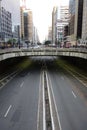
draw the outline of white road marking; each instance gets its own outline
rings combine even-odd
[[[72,93],[75,99],[77,97],[73,91],[72,92]]]
[[[37,130],[39,130],[39,118],[40,106],[40,98],[41,86],[41,75],[40,73],[40,77],[39,88],[39,95],[38,106],[37,119]]]
[[[24,83],[23,81],[20,86],[21,87],[23,87]]]
[[[48,76],[46,72],[46,77],[48,89],[48,93],[50,106],[50,111],[51,115],[52,125],[53,130],[55,130],[55,128],[53,116],[52,107],[51,98],[49,86],[48,80]]]
[[[42,84],[43,88],[43,130],[46,130],[46,123],[45,110],[45,97],[44,84],[44,70],[43,73],[43,86]]]
[[[7,117],[8,114],[12,106],[13,105],[10,105],[4,116],[5,117]]]
[[[60,119],[58,110],[54,96],[53,90],[52,87],[51,79],[49,78],[50,83],[51,87],[51,89],[52,93],[55,106],[56,111],[59,124],[59,126],[60,130],[62,130]]]

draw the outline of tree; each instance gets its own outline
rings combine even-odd
[[[46,42],[45,40],[45,45],[48,45],[52,43],[50,42],[52,41],[48,40]]]
[[[12,39],[10,39],[6,42],[9,44],[13,43],[12,42]]]
[[[8,40],[7,43],[7,44],[11,46],[15,46],[17,44],[17,40],[16,39],[12,39],[12,38]]]

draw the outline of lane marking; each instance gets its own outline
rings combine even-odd
[[[40,73],[40,77],[39,86],[39,97],[38,102],[38,106],[37,119],[37,130],[39,130],[39,120],[40,108],[40,98],[41,86],[41,75]]]
[[[72,93],[75,99],[77,97],[73,91],[72,92]]]
[[[52,87],[51,79],[49,78],[50,83],[50,87],[52,92],[54,102],[57,115],[59,126],[60,130],[62,130],[60,119],[58,110],[55,99]]]
[[[50,106],[50,111],[51,115],[52,125],[53,130],[55,130],[55,128],[53,116],[52,106],[51,97],[49,85],[48,80],[48,76],[46,71],[46,77],[48,89],[48,93]]]
[[[4,116],[5,117],[7,117],[8,114],[12,106],[13,105],[10,105]]]
[[[44,70],[43,73],[43,86],[42,84],[43,88],[43,130],[46,130],[46,123],[45,110],[45,97],[44,84]]]
[[[23,87],[24,83],[23,81],[20,86],[21,87]]]

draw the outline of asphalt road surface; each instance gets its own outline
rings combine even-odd
[[[40,73],[40,69],[39,69],[35,67],[30,68],[32,69],[28,69],[24,70],[13,79],[6,85],[0,90],[0,130],[36,130],[37,128],[37,117],[38,105],[39,91]]]
[[[58,121],[60,128],[60,130],[87,130],[87,99],[82,97],[81,93],[77,89],[79,86],[83,88],[84,86],[78,81],[73,77],[71,76],[59,67],[57,67],[53,61],[54,58],[49,58],[48,56],[47,62],[44,58],[40,60],[39,58],[33,59],[34,61],[33,65],[31,67],[24,70],[15,77],[6,85],[0,90],[0,130],[37,130],[38,110],[39,95],[40,79],[42,67],[45,64],[46,68],[50,82],[56,106]],[[87,91],[87,88],[84,89]]]
[[[87,98],[84,99],[82,95],[82,94],[84,95],[85,94],[80,91],[84,88],[86,92],[87,90],[87,88],[84,86],[78,81],[73,77],[69,75],[69,74],[65,72],[59,67],[54,67],[53,69],[52,65],[49,70],[49,75],[51,84],[51,88],[53,92],[54,98],[56,104],[57,112],[58,119],[60,127],[60,130],[87,130]],[[81,88],[79,91],[79,87]]]

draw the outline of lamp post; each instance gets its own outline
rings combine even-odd
[[[2,14],[1,11],[2,11],[1,6],[1,1],[3,0],[0,0],[0,42],[2,39],[2,33],[1,26],[2,22],[1,15]]]

